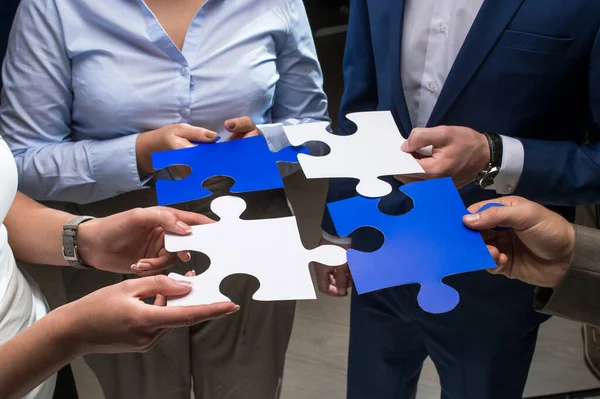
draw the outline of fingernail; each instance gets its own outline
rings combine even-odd
[[[192,276],[196,276],[197,275],[195,271],[196,270],[191,270],[190,273]]]
[[[191,256],[190,252],[186,252],[186,257],[187,261],[191,260]],[[195,275],[195,270],[194,273]]]
[[[175,280],[178,285],[183,286],[187,288],[191,288],[192,287],[192,283],[188,281],[184,280]]]
[[[406,150],[408,147],[408,143],[406,140],[401,146],[401,150],[406,151]]]
[[[473,223],[478,221],[479,219],[480,221],[480,215],[477,213],[473,214],[471,214],[465,215],[464,219],[468,222],[469,222]]]
[[[207,138],[212,139],[216,139],[218,136],[218,134],[213,132],[207,132],[206,134]]]
[[[188,234],[192,232],[192,228],[183,222],[181,221],[179,221],[176,223],[178,227],[184,231],[184,232]]]
[[[228,316],[237,312],[242,308],[238,305],[234,305],[236,306],[230,311],[225,314]]]
[[[132,270],[137,271],[147,271],[151,269],[152,268],[151,264],[144,262],[139,262],[139,263],[132,265]]]
[[[236,125],[235,122],[229,122],[228,124],[228,128],[230,129],[234,129]]]

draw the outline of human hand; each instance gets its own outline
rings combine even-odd
[[[444,126],[439,126],[434,128],[417,128],[412,131],[408,139],[401,147],[404,152],[413,154],[424,170],[426,174],[396,176],[397,179],[404,183],[408,183],[421,180],[445,177],[451,177],[459,189],[475,181],[478,174],[485,169],[490,162],[490,151],[486,136],[468,127]],[[432,145],[432,155],[428,157],[421,156],[417,151]]]
[[[498,267],[489,271],[494,274],[501,274],[512,279],[517,279],[533,285],[544,287],[556,287],[563,277],[568,268],[574,248],[575,236],[573,225],[557,214],[538,204],[519,197],[505,197],[472,205],[468,210],[474,214],[464,216],[464,222],[467,227],[481,232]],[[502,203],[504,207],[493,207],[479,213],[475,213],[484,205],[491,202]],[[504,232],[495,232],[490,230],[496,227],[504,227],[512,229]]]
[[[58,319],[58,325],[64,325],[72,347],[75,347],[79,354],[100,353],[144,352],[152,348],[161,337],[174,328],[191,326],[209,320],[223,317],[239,311],[240,307],[232,302],[217,303],[209,305],[178,307],[166,307],[166,297],[187,295],[191,289],[191,283],[183,281],[176,281],[163,275],[143,278],[128,280],[118,284],[104,288],[57,309],[50,314]],[[147,305],[143,299],[157,297],[154,305]]]
[[[209,130],[183,123],[164,126],[166,127],[146,132],[139,135],[136,142],[136,155],[139,175],[142,179],[155,172],[153,167],[151,153],[156,152],[193,147],[198,143],[213,143],[218,137],[217,133]],[[170,168],[173,172],[182,177],[189,175],[189,169],[185,167],[175,166]]]
[[[316,262],[312,262],[316,275],[318,288],[321,292],[334,297],[343,297],[348,295],[348,288],[352,287],[352,279],[348,264],[332,267]],[[321,237],[320,245],[335,245],[349,250],[350,245],[342,245],[333,243]]]
[[[155,274],[174,265],[177,256],[166,251],[164,244],[165,232],[181,235],[191,234],[191,226],[214,222],[209,218],[200,214],[163,207],[153,207],[151,208],[140,208],[120,213],[104,218],[94,219],[80,225],[77,237],[79,255],[84,263],[98,269],[118,273],[136,273],[140,275],[148,275]],[[192,258],[188,252],[178,253],[179,258],[186,263]]]
[[[225,128],[232,134],[229,140],[235,140],[239,139],[252,137],[260,135],[261,133],[252,120],[248,116],[230,119],[225,122]]]

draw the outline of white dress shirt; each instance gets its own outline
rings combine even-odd
[[[401,63],[401,75],[404,93],[413,127],[425,127],[428,122],[453,65],[482,5],[485,0],[406,0],[403,29]],[[493,189],[500,194],[509,194],[513,192],[522,173],[524,160],[524,150],[521,142],[513,138],[502,136],[503,152],[502,165],[493,185],[487,189]],[[324,232],[323,237],[337,243],[349,243],[348,239],[335,238]]]

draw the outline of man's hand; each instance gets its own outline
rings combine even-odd
[[[470,207],[469,212],[476,212],[485,204],[491,202],[503,203],[505,207],[492,207],[480,213],[464,216],[464,222],[467,227],[475,230],[482,231],[488,247],[498,266],[498,267],[489,271],[494,274],[502,274],[509,278],[519,280],[542,287],[556,287],[563,277],[569,266],[574,247],[575,235],[573,226],[559,215],[538,204],[519,197],[506,197],[489,201],[481,202]],[[506,227],[512,230],[497,233],[490,230],[496,227]]]
[[[252,137],[257,136],[261,134],[259,130],[254,123],[249,117],[245,116],[237,118],[230,119],[225,122],[225,128],[232,134],[229,140],[234,140]]]
[[[210,218],[196,213],[186,212],[164,207],[153,207],[144,209],[140,208],[117,214],[104,218],[91,220],[80,225],[77,237],[79,248],[79,254],[83,262],[98,269],[119,273],[136,273],[140,275],[150,275],[155,274],[174,265],[176,260],[176,255],[167,252],[164,246],[164,240],[165,232],[181,235],[185,235],[191,232],[191,225],[199,225],[213,222]],[[191,257],[188,252],[178,253],[180,259],[185,262],[189,261]]]
[[[191,283],[184,281],[176,281],[165,276],[160,275],[138,279],[132,279],[97,291],[52,312],[49,316],[59,320],[58,324],[66,329],[70,349],[75,349],[79,354],[102,353],[146,352],[165,334],[171,329],[179,327],[188,327],[212,319],[223,317],[239,311],[240,307],[231,302],[227,302],[198,306],[176,307],[166,307],[166,297],[187,295],[191,289]],[[144,299],[156,297],[155,305],[149,305],[143,302]]]
[[[315,262],[313,262],[317,280],[318,287],[321,292],[334,297],[342,297],[347,296],[348,290],[352,285],[352,278],[347,263],[341,266],[332,267]],[[351,245],[341,245],[332,243],[322,237],[321,240],[320,245],[336,245],[348,250]]]
[[[475,181],[478,174],[483,171],[490,162],[490,153],[488,141],[484,135],[470,128],[450,126],[441,126],[433,128],[417,128],[412,131],[408,139],[402,146],[403,151],[414,155],[425,171],[425,175],[403,176],[395,177],[404,183],[408,183],[421,180],[445,177],[451,177],[459,189]],[[425,157],[418,153],[421,148],[432,146],[432,157]]]

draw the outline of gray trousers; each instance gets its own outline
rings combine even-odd
[[[240,275],[226,278],[221,285],[221,291],[242,307],[241,311],[231,316],[192,327],[174,330],[163,337],[156,347],[144,354],[90,355],[84,358],[98,378],[107,399],[189,399],[192,383],[196,399],[263,399],[278,398],[281,387],[285,356],[291,334],[296,302],[259,302],[251,299],[259,284],[254,277]],[[155,191],[149,189],[122,195],[112,199],[86,205],[50,204],[73,213],[101,217],[134,208],[156,205]],[[72,301],[103,287],[134,277],[119,275],[93,270],[63,269],[63,279],[68,300]],[[283,190],[273,190],[239,195],[247,202],[247,209],[242,218],[247,219],[268,218],[289,216],[290,212]],[[172,271],[182,274],[193,269],[200,275],[211,263],[206,255],[193,253],[191,262],[185,264],[180,261]],[[214,218],[209,206],[213,197],[182,205],[180,209],[201,213]],[[222,181],[208,187],[217,197],[228,193],[229,183]],[[236,243],[231,243],[234,251]]]

